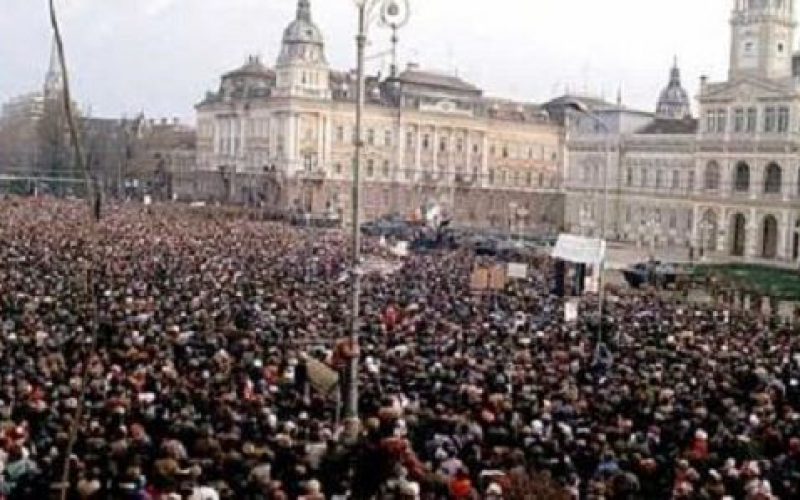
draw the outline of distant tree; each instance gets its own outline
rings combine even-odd
[[[0,173],[9,174],[30,172],[36,168],[38,154],[38,140],[35,120],[17,117],[6,117],[0,121]]]
[[[69,142],[69,130],[62,98],[55,97],[45,100],[43,116],[37,122],[38,161],[38,173],[45,176],[54,178],[69,177],[74,177],[74,171]],[[57,194],[64,194],[63,186],[58,184],[54,187]]]

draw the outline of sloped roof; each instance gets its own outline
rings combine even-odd
[[[404,83],[416,84],[416,85],[437,87],[464,92],[476,93],[480,93],[483,91],[476,86],[465,81],[458,77],[426,71],[414,70],[406,70],[399,75],[399,79]]]
[[[561,105],[567,102],[576,101],[581,102],[589,108],[593,110],[621,109],[625,109],[624,107],[604,100],[596,97],[573,94],[566,94],[553,99],[544,105],[548,107]]]
[[[670,134],[681,135],[696,134],[698,127],[698,120],[693,118],[679,119],[669,119],[657,118],[641,129],[636,133],[641,134]]]

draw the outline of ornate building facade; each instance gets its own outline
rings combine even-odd
[[[528,229],[561,226],[563,213],[562,174],[563,129],[550,121],[544,109],[531,104],[488,98],[479,88],[455,76],[424,71],[412,64],[405,70],[385,77],[367,77],[363,140],[365,147],[362,169],[364,219],[369,219],[392,213],[406,214],[425,204],[438,203],[454,217],[456,224],[507,229],[511,226]],[[273,69],[251,56],[243,67],[222,76],[219,90],[209,93],[197,107],[199,191],[208,198],[257,203],[279,212],[294,211],[349,214],[354,142],[356,76],[351,72],[338,72],[328,68],[323,35],[313,21],[309,0],[299,0],[296,17],[284,31],[280,53]]]
[[[728,80],[714,84],[702,78],[697,99],[699,120],[688,117],[689,101],[680,84],[680,75],[676,65],[653,115],[646,124],[626,129],[613,127],[610,134],[580,128],[567,117],[567,224],[576,231],[598,234],[602,231],[601,214],[605,209],[607,238],[654,247],[679,247],[726,260],[799,262],[800,254],[800,77],[793,45],[795,24],[793,0],[735,0],[731,20],[731,53]],[[606,187],[608,191],[608,203],[603,202]],[[607,113],[596,113],[605,121]]]

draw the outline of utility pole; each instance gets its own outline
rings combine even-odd
[[[348,429],[348,437],[352,440],[356,439],[360,425],[359,420],[359,386],[358,382],[359,364],[358,346],[360,329],[361,258],[360,217],[360,177],[363,152],[363,116],[365,104],[365,52],[367,41],[367,29],[373,10],[380,5],[382,22],[396,30],[407,22],[409,14],[408,0],[354,0],[358,14],[358,30],[356,38],[357,52],[357,77],[355,123],[355,148],[353,166],[352,193],[352,236],[351,277],[352,295],[351,312],[350,347],[353,352],[348,371],[349,384],[345,412]]]

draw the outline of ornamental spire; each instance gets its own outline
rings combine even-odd
[[[674,60],[673,67],[671,71],[670,80],[670,84],[674,86],[681,86],[681,81],[680,70],[678,64],[678,60],[677,56],[674,56]]]
[[[58,48],[55,39],[53,39],[51,49],[49,65],[45,77],[44,88],[46,96],[50,98],[59,97],[63,87],[64,80],[58,54]]]
[[[310,22],[311,20],[311,13],[310,0],[298,0],[297,12],[296,19],[305,21]]]

